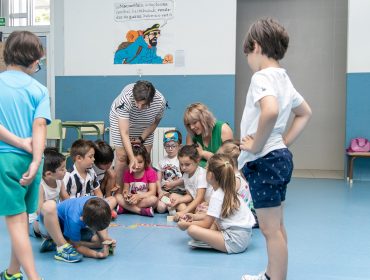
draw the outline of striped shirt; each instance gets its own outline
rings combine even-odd
[[[72,171],[66,173],[63,180],[66,187],[67,192],[71,198],[94,195],[94,190],[101,188],[95,172],[92,168],[86,170],[87,174],[85,179],[81,177],[74,164]]]
[[[118,125],[118,119],[120,118],[129,120],[129,137],[134,138],[139,137],[146,128],[153,124],[156,120],[160,120],[163,116],[166,105],[166,101],[162,94],[157,89],[156,91],[153,100],[148,108],[139,110],[136,104],[133,94],[133,88],[135,84],[134,83],[126,86],[117,98],[113,101],[110,112],[110,128],[111,138],[114,146],[123,147],[121,136]],[[153,133],[146,138],[144,145],[149,145],[153,144]]]

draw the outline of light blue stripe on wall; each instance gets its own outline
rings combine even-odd
[[[348,147],[351,139],[357,137],[365,137],[370,140],[370,73],[347,73],[347,89],[346,112],[346,146]],[[370,179],[370,159],[355,159],[354,178],[356,179]]]
[[[56,104],[55,113],[56,117],[65,120],[104,120],[107,126],[109,123],[109,110],[112,103],[115,98],[121,91],[124,86],[141,79],[151,81],[154,85],[165,97],[169,104],[170,109],[166,110],[165,115],[159,126],[175,126],[185,135],[185,130],[182,119],[184,111],[187,105],[196,102],[201,102],[207,105],[219,120],[227,121],[233,129],[234,127],[235,103],[235,75],[193,75],[191,76],[143,76],[140,78],[137,76],[60,76],[56,77]]]

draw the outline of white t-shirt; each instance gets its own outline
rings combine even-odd
[[[42,178],[41,183],[42,188],[43,186],[44,194],[44,201],[51,200],[53,200],[57,202],[59,201],[59,197],[60,191],[62,184],[62,180],[56,180],[56,184],[57,184],[56,188],[52,188],[46,184],[46,183]]]
[[[251,83],[248,92],[245,106],[240,126],[241,132],[241,139],[246,136],[255,134],[257,130],[259,118],[261,113],[259,101],[266,96],[275,96],[279,106],[279,114],[276,122],[271,134],[261,152],[256,154],[251,153],[246,151],[242,151],[238,159],[238,169],[240,169],[248,162],[264,156],[275,149],[287,148],[283,142],[282,135],[284,132],[292,109],[300,105],[304,100],[302,96],[296,91],[287,74],[285,69],[270,67],[257,72],[252,76]]]
[[[221,230],[224,230],[230,227],[252,228],[255,223],[255,219],[252,213],[245,202],[238,196],[240,202],[240,206],[233,214],[226,218],[221,218],[221,214],[224,197],[224,192],[220,187],[214,191],[211,197],[207,211],[207,215],[211,216],[216,218],[216,221]]]
[[[161,184],[163,185],[164,182],[177,180],[182,178],[182,174],[180,170],[178,157],[170,158],[166,155],[158,164],[162,175]],[[186,188],[183,186],[178,186],[174,188],[172,189],[174,190],[183,190]]]
[[[198,165],[197,169],[193,175],[189,178],[189,175],[185,173],[183,175],[184,183],[186,191],[188,191],[194,200],[195,199],[197,191],[200,188],[206,188],[205,201],[208,202],[210,201],[210,198],[212,194],[213,190],[212,186],[207,183],[206,178],[206,170]]]

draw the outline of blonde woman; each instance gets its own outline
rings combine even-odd
[[[229,125],[224,122],[216,120],[213,114],[209,111],[208,107],[201,103],[194,103],[188,106],[184,114],[184,124],[187,130],[186,145],[198,144],[198,152],[201,157],[200,166],[204,168],[209,158],[211,158],[217,151],[223,142],[230,139],[233,139],[233,133]]]

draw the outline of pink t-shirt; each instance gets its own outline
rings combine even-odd
[[[134,178],[134,174],[129,172],[129,170],[125,171],[123,180],[124,182],[129,184],[129,189],[130,193],[134,194],[138,192],[147,192],[149,189],[149,183],[155,183],[157,180],[157,174],[153,168],[149,167],[149,168],[145,170],[143,176],[140,178]]]

